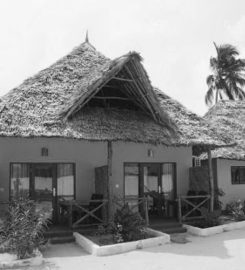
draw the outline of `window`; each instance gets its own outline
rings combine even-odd
[[[132,164],[125,164],[124,168],[125,178],[125,196],[138,196],[139,192],[139,168],[138,164],[130,163]]]
[[[231,174],[232,184],[245,184],[245,166],[232,166],[231,169]]]
[[[143,215],[145,212],[145,207],[141,204],[139,204],[138,198],[142,198],[147,196],[147,202],[148,206],[149,214],[154,215],[158,214],[163,211],[167,215],[174,217],[175,213],[174,204],[176,193],[176,182],[175,175],[176,167],[175,163],[168,162],[164,163],[156,163],[124,163],[124,185],[125,199],[129,204],[132,208],[133,211],[140,211]],[[156,194],[163,195],[167,202],[170,202],[163,205],[163,200],[159,199],[164,197]]]
[[[201,165],[201,161],[199,157],[193,156],[192,161],[193,168],[194,167],[200,167]]]
[[[174,200],[175,195],[174,192],[174,164],[168,163],[164,163],[166,164],[162,164],[162,170],[161,179],[162,191],[164,194],[166,199],[169,199]]]
[[[20,196],[23,197],[29,196],[30,184],[30,172],[29,165],[27,164],[15,163],[17,164],[11,164],[11,178],[10,191],[10,195],[12,198],[16,198]]]
[[[75,164],[71,163],[57,163],[59,164],[51,163],[11,163],[10,166],[10,198],[25,197],[29,197],[29,196],[33,199],[38,200],[48,198],[52,198],[54,189],[58,190],[57,191],[57,196],[62,197],[66,199],[74,199],[75,175]]]
[[[159,164],[149,164],[143,166],[144,192],[155,191],[159,191],[159,171],[160,167]]]
[[[174,189],[175,187],[175,167],[174,163],[124,163],[124,169],[125,197],[132,196],[138,196],[142,197],[145,192],[155,191],[160,193],[162,192],[170,199],[174,199],[175,193]]]
[[[66,199],[74,199],[74,177],[75,179],[74,170],[74,164],[57,164],[57,195],[62,197]]]

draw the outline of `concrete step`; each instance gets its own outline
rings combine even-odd
[[[70,243],[75,242],[75,239],[73,235],[71,236],[67,236],[53,237],[49,239],[49,242],[52,244],[59,244]]]
[[[187,231],[186,228],[183,227],[182,224],[181,224],[177,222],[172,222],[174,223],[166,223],[150,225],[149,227],[155,230],[161,231],[168,234],[181,233],[183,233]]]
[[[165,223],[158,223],[160,224],[156,223],[150,224],[150,227],[161,228],[171,228],[182,227],[182,224],[177,222],[167,222]]]
[[[49,230],[51,231],[48,231],[44,233],[44,237],[47,239],[59,237],[64,237],[73,236],[73,232],[68,230],[53,230],[55,231]]]
[[[161,231],[168,234],[170,234],[183,233],[187,232],[186,228],[182,227],[177,227],[173,228],[163,228]]]

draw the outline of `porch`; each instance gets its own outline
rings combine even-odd
[[[84,234],[93,234],[98,231],[100,225],[108,225],[110,221],[108,213],[108,200],[104,199],[95,199],[79,201],[77,200],[63,200],[65,199],[59,201],[59,211],[58,219],[55,220],[50,216],[51,221],[49,225],[49,230],[44,234],[45,238],[50,239],[50,242],[54,244],[74,242],[73,232],[78,232]],[[167,217],[167,209],[163,208],[167,205],[161,205],[161,209],[157,209],[157,215],[149,217],[149,212],[153,211],[150,199],[146,196],[142,198],[121,199],[115,198],[113,200],[113,211],[115,212],[117,208],[120,208],[127,203],[130,207],[130,211],[135,212],[139,212],[145,220],[147,227],[169,234],[178,233],[182,233],[186,231],[186,229],[182,227],[182,222],[187,222],[190,220],[203,217],[200,214],[200,207],[209,201],[210,197],[209,195],[206,196],[181,196],[177,199],[179,212],[178,213],[179,219]],[[9,202],[0,202],[0,207],[7,209]],[[183,203],[191,206],[188,211],[183,212]],[[36,209],[40,209],[40,205],[36,201]]]

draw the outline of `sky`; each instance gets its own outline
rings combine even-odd
[[[204,101],[205,94],[207,90],[206,77],[210,73],[209,64],[210,57],[215,55],[215,49],[213,43],[222,44],[228,43],[237,47],[241,57],[245,58],[245,0],[125,0],[121,1],[113,0],[0,0],[0,95],[3,95],[26,79],[55,62],[85,40],[85,34],[88,29],[90,43],[94,45],[98,51],[111,58],[118,57],[130,51],[136,51],[140,53],[144,60],[143,62],[153,85],[183,104],[189,109],[202,116],[208,109]]]

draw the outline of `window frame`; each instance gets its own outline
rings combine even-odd
[[[126,171],[125,169],[127,165],[131,165],[132,166],[134,165],[138,167],[138,176],[137,174],[138,178],[138,195],[140,192],[140,163],[136,162],[124,162],[123,165],[123,195],[124,199],[125,199],[127,195],[125,195],[125,190],[126,184],[125,179],[126,175]]]
[[[142,181],[141,170],[142,166],[145,166],[155,164],[160,166],[160,170],[159,171],[160,175],[162,175],[162,165],[165,164],[172,164],[173,166],[173,181],[174,197],[177,198],[177,163],[175,162],[171,162],[172,161],[168,162],[124,162],[123,165],[123,195],[124,199],[126,198],[125,191],[125,178],[126,174],[125,173],[125,166],[134,164],[138,166],[139,170],[139,191],[138,193],[140,197],[141,189],[141,185],[140,181]]]
[[[234,185],[240,185],[245,184],[245,173],[244,174],[244,178],[241,182],[240,175],[240,170],[243,169],[244,171],[245,172],[245,166],[231,166],[230,173],[231,171],[231,184]],[[233,177],[233,171],[234,169],[238,169],[239,171],[239,181],[235,181]]]
[[[62,196],[58,196],[57,189],[58,178],[57,177],[58,164],[72,164],[73,169],[74,181],[74,200],[76,200],[76,163],[74,162],[21,162],[15,161],[17,162],[10,162],[9,165],[9,200],[13,199],[12,198],[11,193],[11,173],[12,165],[15,164],[27,164],[29,167],[29,194],[30,198],[32,198],[33,188],[33,170],[35,166],[36,165],[40,165],[44,164],[52,165],[55,169],[55,173],[53,182],[54,182],[56,190],[56,196],[53,198],[58,198]]]

